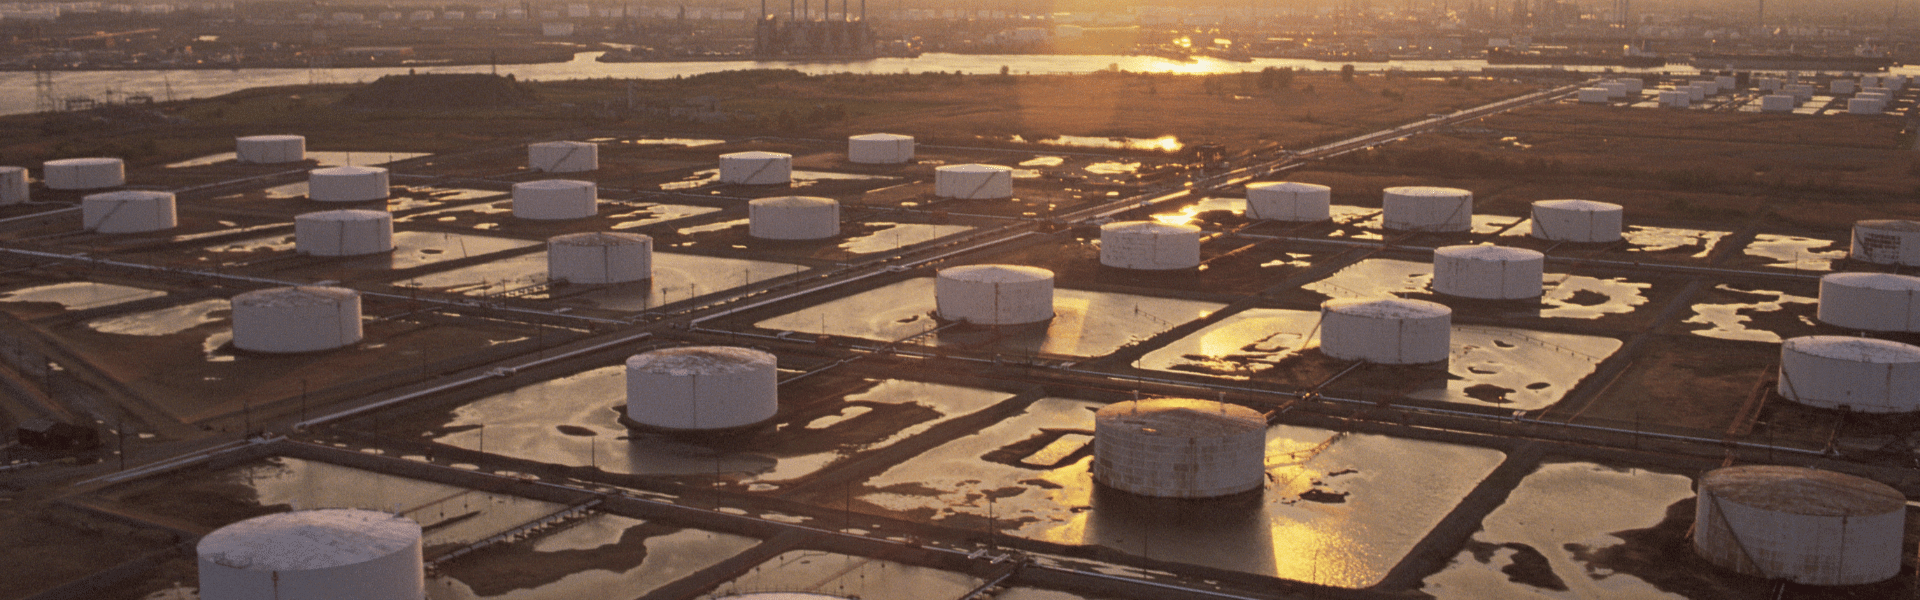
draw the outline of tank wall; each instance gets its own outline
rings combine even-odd
[[[1823,279],[1821,283],[1816,315],[1820,321],[1843,327],[1872,331],[1920,332],[1920,293],[1912,290],[1890,290],[1845,286]]]
[[[1542,296],[1544,260],[1480,260],[1436,254],[1432,287],[1435,292],[1455,296],[1484,299],[1524,299]]]
[[[1052,279],[1004,283],[964,281],[939,276],[936,281],[936,295],[937,313],[941,319],[962,321],[982,325],[1011,325],[1044,322],[1054,317]]]
[[[750,236],[763,239],[790,240],[823,239],[838,235],[840,229],[839,208],[837,204],[829,204],[794,206],[771,206],[759,204],[749,204],[749,224]]]
[[[156,195],[142,195],[126,197],[107,196],[83,198],[82,205],[83,226],[86,230],[101,233],[134,233],[156,231],[174,228],[178,222],[175,200],[172,194]]]
[[[544,143],[529,145],[529,168],[534,171],[549,172],[583,172],[596,170],[598,166],[598,148],[596,144],[586,143]]]
[[[23,167],[0,167],[0,205],[6,205],[26,202],[30,200],[28,171]]]
[[[1783,397],[1807,405],[1825,408],[1845,407],[1851,411],[1876,413],[1909,412],[1920,408],[1920,363],[1872,363],[1811,355],[1783,345],[1778,388]]]
[[[1383,224],[1386,229],[1408,231],[1459,232],[1469,231],[1472,224],[1473,205],[1471,196],[1446,197],[1442,196],[1403,196],[1387,192],[1383,202]]]
[[[627,369],[627,415],[634,421],[651,426],[674,429],[717,429],[747,426],[772,418],[777,411],[777,372],[771,365],[744,372],[682,375],[649,372],[631,368]]]
[[[719,166],[719,182],[726,183],[753,185],[765,185],[786,184],[791,182],[791,157],[779,157],[767,158],[763,157],[741,158],[721,156]]]
[[[1899,231],[1857,226],[1853,230],[1850,255],[1853,259],[1876,264],[1894,264],[1906,266],[1920,266],[1920,231]]]
[[[532,187],[517,185],[512,189],[512,209],[515,218],[542,220],[555,220],[589,218],[597,214],[597,186],[588,181],[583,185],[572,187]]]
[[[353,256],[389,252],[393,249],[391,220],[355,220],[309,219],[296,218],[295,225],[296,253],[318,256]]]
[[[585,284],[612,284],[645,280],[652,278],[651,257],[651,244],[596,245],[550,244],[548,251],[549,279]]]
[[[936,172],[935,195],[940,197],[964,199],[991,199],[1008,198],[1013,195],[1012,174],[1010,170],[999,170],[986,172],[954,171],[940,170]]]
[[[848,154],[850,162],[866,164],[895,164],[908,162],[914,158],[915,140],[909,138],[894,140],[872,140],[850,139]]]
[[[1103,231],[1101,237],[1101,264],[1112,267],[1141,270],[1171,270],[1195,268],[1200,264],[1201,238],[1199,231],[1178,233],[1152,233],[1117,231]]]
[[[1204,498],[1222,496],[1260,488],[1265,484],[1265,429],[1259,429],[1231,436],[1195,437],[1149,434],[1130,427],[1112,425],[1096,419],[1093,475],[1096,481],[1123,491],[1149,496],[1179,498]]]
[[[356,297],[336,303],[286,306],[256,305],[234,301],[232,308],[233,345],[237,348],[248,351],[271,353],[299,353],[334,349],[358,343],[363,337],[360,298]]]
[[[298,162],[305,160],[305,139],[296,135],[283,138],[265,139],[239,139],[236,143],[236,157],[239,162],[263,164]]]
[[[312,174],[309,180],[309,198],[316,201],[347,202],[359,202],[386,199],[389,195],[389,173],[384,170],[364,173],[344,174]]]
[[[1264,219],[1297,222],[1316,222],[1330,219],[1330,190],[1291,191],[1249,187],[1247,191],[1247,217],[1251,219]]]
[[[1882,515],[1830,516],[1799,515],[1749,506],[1717,496],[1711,489],[1703,489],[1696,509],[1695,550],[1711,562],[1750,576],[1785,579],[1807,585],[1851,585],[1878,582],[1892,577],[1899,572],[1906,511],[1894,511]]]
[[[199,559],[199,597],[203,600],[256,600],[266,598],[282,600],[420,600],[425,594],[421,540],[415,539],[409,547],[388,555],[360,563],[321,569],[277,571],[255,571],[228,567],[203,558]]]
[[[1623,210],[1570,210],[1547,207],[1535,207],[1532,211],[1531,236],[1541,239],[1582,243],[1595,243],[1614,242],[1622,239],[1623,223]]]
[[[124,162],[117,160],[64,163],[57,160],[47,163],[44,170],[43,181],[48,188],[62,190],[85,190],[110,188],[124,185]]]
[[[1327,356],[1344,360],[1359,360],[1380,364],[1422,364],[1447,360],[1450,350],[1450,316],[1396,319],[1367,317],[1324,310],[1321,331],[1321,349]]]

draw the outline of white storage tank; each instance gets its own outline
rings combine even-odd
[[[1609,99],[1623,99],[1628,95],[1629,91],[1626,84],[1616,81],[1606,81],[1599,84],[1598,87],[1606,91],[1606,97]]]
[[[597,214],[597,184],[589,181],[552,179],[517,183],[512,186],[512,210],[516,218],[539,220],[563,220],[593,217]]]
[[[1762,96],[1760,108],[1761,112],[1791,112],[1797,106],[1797,100],[1795,96],[1782,94]]]
[[[1703,101],[1710,94],[1709,90],[1711,86],[1710,84],[1704,85],[1696,83],[1680,88],[1687,92],[1690,101]]]
[[[1294,182],[1262,182],[1246,184],[1247,201],[1246,216],[1251,219],[1274,220],[1297,222],[1314,222],[1330,220],[1331,187],[1322,185]]]
[[[1658,102],[1660,106],[1672,108],[1688,108],[1691,103],[1691,95],[1687,92],[1683,90],[1666,90],[1659,93],[1658,98]]]
[[[328,350],[352,345],[363,339],[360,294],[354,290],[334,287],[300,286],[265,289],[239,294],[231,299],[232,342],[235,348],[248,351],[270,353],[296,353]]]
[[[385,168],[360,166],[339,166],[312,170],[309,175],[309,198],[316,201],[337,202],[362,202],[387,199],[390,193],[389,174]]]
[[[1262,489],[1266,481],[1265,454],[1267,424],[1262,414],[1246,407],[1197,399],[1157,399],[1120,402],[1100,408],[1095,415],[1092,476],[1096,482],[1118,490],[1148,496],[1174,498],[1211,498]]]
[[[270,164],[300,162],[305,160],[305,137],[298,135],[260,135],[236,138],[236,159],[243,163]]]
[[[392,239],[393,217],[390,212],[382,210],[332,210],[297,215],[295,219],[295,244],[297,253],[318,256],[356,256],[389,252],[394,249]]]
[[[632,356],[626,361],[627,393],[626,413],[629,419],[644,426],[676,430],[711,430],[737,428],[761,423],[772,418],[777,412],[777,358],[772,354],[747,348],[712,346],[692,346],[655,350]]]
[[[1737,80],[1734,76],[1724,75],[1714,77],[1714,81],[1716,86],[1716,91],[1727,91],[1735,89]]]
[[[29,187],[29,175],[26,168],[15,166],[0,166],[0,205],[7,205],[28,202],[30,198]]]
[[[383,512],[351,509],[326,509],[269,514],[227,525],[203,537],[197,544],[199,583],[198,597],[202,600],[255,600],[269,598],[289,600],[419,600],[425,596],[421,526],[411,519]]]
[[[612,232],[593,232],[556,236],[548,240],[548,276],[550,280],[559,280],[580,284],[610,284],[645,280],[653,277],[651,268],[653,239],[647,235]]]
[[[719,160],[719,181],[723,183],[750,185],[772,185],[789,184],[791,180],[791,155],[783,153],[751,151],[720,155]]]
[[[840,228],[839,203],[830,198],[802,196],[788,196],[756,199],[749,202],[749,234],[754,238],[778,240],[814,240],[838,236]]]
[[[1804,102],[1809,100],[1813,97],[1814,90],[1813,86],[1809,84],[1791,84],[1784,87],[1781,91],[1785,94],[1791,95],[1798,102]]]
[[[1891,94],[1878,92],[1863,92],[1855,95],[1854,99],[1860,99],[1876,101],[1881,103],[1883,107],[1892,100]]]
[[[1531,234],[1534,238],[1556,241],[1583,243],[1610,243],[1622,240],[1623,222],[1623,206],[1617,204],[1575,199],[1535,201],[1531,206]]]
[[[1830,273],[1820,279],[1817,317],[1820,321],[1846,328],[1875,331],[1920,332],[1920,277],[1883,273]]]
[[[1434,269],[1432,288],[1436,293],[1469,298],[1506,300],[1536,298],[1542,295],[1543,287],[1544,254],[1535,250],[1487,245],[1457,245],[1438,248],[1434,253]]]
[[[1847,105],[1848,114],[1865,115],[1878,115],[1884,112],[1884,101],[1877,99],[1856,97],[1848,100]]]
[[[952,321],[962,321],[978,325],[1014,325],[1045,322],[1054,316],[1053,302],[1054,272],[1042,268],[1012,265],[987,264],[955,267],[939,270],[936,281],[936,311],[939,318]]]
[[[535,171],[555,173],[592,171],[598,169],[598,145],[590,142],[560,141],[529,144],[528,148],[529,168]]]
[[[1626,86],[1629,93],[1638,94],[1644,90],[1644,81],[1636,77],[1631,77],[1613,80],[1619,83]]]
[[[1854,81],[1845,79],[1835,79],[1830,82],[1830,93],[1838,95],[1845,94],[1853,94],[1856,90],[1856,86]]]
[[[1784,81],[1777,78],[1765,77],[1763,78],[1757,78],[1757,87],[1760,91],[1769,92],[1777,91],[1784,85]]]
[[[48,188],[58,190],[87,190],[117,187],[125,184],[125,167],[122,158],[77,158],[48,161],[43,166],[43,181]]]
[[[935,174],[935,195],[944,198],[973,199],[993,199],[1010,198],[1013,194],[1013,170],[1005,166],[977,164],[964,164],[938,167]]]
[[[1141,270],[1171,270],[1195,268],[1199,265],[1202,232],[1199,227],[1191,225],[1172,225],[1149,221],[1110,222],[1100,228],[1101,264],[1111,267]]]
[[[1722,91],[1717,81],[1712,79],[1704,79],[1691,81],[1689,85],[1698,88],[1706,95],[1713,95]]]
[[[1609,96],[1609,92],[1606,88],[1600,87],[1587,87],[1578,90],[1578,101],[1582,103],[1604,103],[1608,102]]]
[[[1383,225],[1388,230],[1446,232],[1464,232],[1470,230],[1472,224],[1473,198],[1471,191],[1455,188],[1420,186],[1404,186],[1385,189],[1383,203]]]
[[[1387,298],[1383,299],[1335,299],[1322,303],[1321,351],[1332,358],[1382,364],[1421,364],[1447,360],[1450,349],[1451,308],[1429,301]]]
[[[132,233],[156,231],[174,228],[177,223],[175,195],[170,192],[127,190],[92,194],[82,197],[82,209],[84,230],[100,233]]]
[[[1920,347],[1891,341],[1843,336],[1808,336],[1789,339],[1783,342],[1778,388],[1780,394],[1787,399],[1811,406],[1869,413],[1905,413],[1920,409]]]
[[[894,164],[905,163],[914,159],[915,139],[911,136],[881,133],[850,136],[848,154],[850,162],[866,164]]]
[[[1868,220],[1857,222],[1852,231],[1850,258],[1864,262],[1878,264],[1890,264],[1906,266],[1920,266],[1920,222],[1908,220]]]
[[[1700,555],[1716,565],[1750,576],[1809,585],[1855,585],[1873,583],[1892,578],[1900,571],[1907,507],[1906,498],[1898,490],[1876,481],[1845,474],[1793,466],[1751,465],[1722,468],[1704,474],[1699,481],[1693,546]]]

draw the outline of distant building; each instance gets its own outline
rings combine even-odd
[[[18,439],[21,445],[34,449],[67,451],[91,449],[100,445],[100,437],[98,431],[92,428],[43,418],[35,418],[22,423],[18,429]]]

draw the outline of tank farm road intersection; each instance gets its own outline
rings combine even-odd
[[[1515,597],[1914,598],[1919,476],[1914,451],[1920,361],[1908,248],[1920,248],[1920,226],[1905,207],[1822,223],[1675,209],[1677,199],[1628,200],[1512,179],[1403,175],[1367,156],[1543,114],[1604,127],[1632,114],[1673,121],[1720,116],[1609,101],[1592,83],[1559,87],[1315,148],[1211,161],[1089,147],[921,146],[902,136],[693,140],[607,130],[439,155],[309,152],[297,136],[241,138],[238,154],[122,172],[118,161],[48,164],[29,202],[0,206],[0,347],[12,426],[36,417],[99,425],[103,446],[78,466],[49,450],[9,449],[7,525],[22,533],[23,598],[191,598],[196,592],[196,543],[236,521],[290,511],[347,507],[394,513],[420,523],[427,598],[704,598],[764,591],[866,598],[1492,598]],[[1825,495],[1758,502],[1815,540],[1830,518],[1880,524],[1850,546],[1884,548],[1858,560],[1841,543],[1755,548],[1738,504],[1785,489]],[[1781,117],[1898,132],[1897,117],[1837,114]],[[1914,94],[1894,85],[1878,107],[1908,111]],[[1210,443],[1199,463],[1156,463]],[[1817,575],[1768,569],[1795,560]]]

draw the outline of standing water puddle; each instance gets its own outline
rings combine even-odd
[[[351,468],[324,462],[278,457],[267,460],[269,464],[240,469],[235,477],[256,492],[259,506],[286,504],[302,510],[325,508],[353,508],[394,512],[418,521],[427,531],[423,545],[429,547],[439,544],[464,544],[477,541],[561,510],[565,505],[506,495],[492,494],[464,488]]]
[[[58,303],[66,310],[83,310],[166,296],[167,292],[120,285],[88,282],[68,282],[19,289],[0,294],[0,302],[43,302]]]
[[[1153,220],[1165,225],[1191,225],[1204,213],[1214,211],[1226,211],[1236,215],[1244,215],[1246,208],[1246,200],[1242,198],[1207,197],[1191,205],[1184,206],[1176,212],[1150,215]]]
[[[972,230],[972,227],[957,225],[944,225],[876,222],[869,224],[884,227],[866,235],[847,239],[838,247],[848,252],[859,254],[894,251],[900,248]]]
[[[916,343],[938,346],[989,347],[1002,351],[1100,357],[1128,343],[1145,339],[1181,323],[1202,317],[1225,306],[1217,303],[1056,288],[1054,298],[1055,317],[1043,326],[1004,329],[998,332],[976,327],[956,327],[915,339]],[[939,326],[935,319],[935,278],[914,278],[756,323],[759,328],[843,336],[890,342],[924,333]]]
[[[1519,484],[1505,502],[1487,516],[1466,547],[1447,568],[1427,578],[1420,591],[1442,600],[1513,600],[1547,598],[1682,598],[1665,592],[1637,577],[1585,561],[1582,555],[1626,543],[1614,533],[1651,527],[1664,520],[1668,506],[1692,496],[1692,481],[1684,476],[1639,470],[1626,470],[1589,463],[1546,463]]]
[[[1784,339],[1778,332],[1765,329],[1751,329],[1746,326],[1753,318],[1745,313],[1768,313],[1781,311],[1792,304],[1818,305],[1818,298],[1797,296],[1778,291],[1762,290],[1743,290],[1723,284],[1715,286],[1716,290],[1760,298],[1751,303],[1721,304],[1697,304],[1693,306],[1695,314],[1683,323],[1706,324],[1712,327],[1691,331],[1695,335],[1720,339],[1779,343]],[[1810,326],[1816,324],[1806,316],[1800,316],[1797,321]]]
[[[1608,314],[1628,314],[1649,301],[1643,293],[1651,287],[1650,283],[1630,282],[1623,278],[1598,278],[1547,272],[1542,279],[1544,288],[1539,316],[1550,318],[1596,319]],[[1429,293],[1432,276],[1432,263],[1391,259],[1367,259],[1343,269],[1324,279],[1306,284],[1302,288],[1330,298],[1372,298]]]
[[[608,215],[609,220],[618,221],[609,228],[616,230],[633,229],[667,221],[706,214],[719,211],[719,208],[686,205],[641,203],[633,204],[622,203],[618,205],[638,209],[632,211],[618,214]]]
[[[1619,349],[1623,342],[1610,338],[1493,327],[1454,325],[1451,334],[1451,349],[1443,386],[1436,380],[1406,393],[1407,398],[1527,410],[1548,407],[1594,370],[1598,363]],[[1275,309],[1248,309],[1146,354],[1134,365],[1139,368],[1176,372],[1194,372],[1247,380],[1256,373],[1279,367],[1287,357],[1319,346],[1318,312]]]
[[[306,159],[317,162],[319,167],[327,167],[349,165],[381,165],[430,155],[425,153],[362,151],[314,151],[310,150],[305,152]],[[204,166],[237,159],[237,152],[227,152],[195,158],[166,165],[165,168],[176,168]],[[311,166],[304,163],[288,163],[280,166],[289,169],[303,169]]]
[[[1842,243],[1831,240],[1783,235],[1761,234],[1745,247],[1745,255],[1767,258],[1776,261],[1764,266],[1778,268],[1817,271],[1831,271],[1833,262],[1847,258],[1848,252],[1845,248],[1836,248]]]
[[[625,364],[604,367],[491,396],[456,408],[436,442],[476,450],[483,444],[490,453],[554,464],[597,467],[608,472],[654,475],[726,474],[762,482],[786,481],[812,473],[856,452],[882,447],[955,417],[975,411],[1007,398],[1006,392],[895,380],[879,382],[866,391],[844,396],[842,404],[895,415],[930,409],[934,415],[907,426],[830,445],[826,450],[794,452],[783,448],[817,448],[827,440],[847,438],[850,434],[837,428],[843,425],[859,431],[858,415],[832,424],[815,420],[812,427],[783,427],[777,432],[723,441],[711,445],[633,433],[617,419],[626,403]]]
[[[781,590],[780,597],[787,600],[828,600],[832,598],[875,600],[911,600],[965,597],[983,581],[966,574],[910,565],[873,558],[811,550],[796,550],[781,554],[761,564],[746,574],[718,586],[715,596]]]
[[[1637,226],[1629,226],[1623,234],[1625,241],[1632,246],[1628,251],[1649,253],[1694,250],[1688,257],[1695,258],[1707,258],[1719,241],[1731,232],[1692,230]]]
[[[1066,432],[1091,432],[1096,403],[1046,397],[1024,413],[915,457],[868,481],[858,500],[896,512],[931,513],[930,521],[971,528],[985,526],[987,518],[1014,535],[1058,543],[1103,546],[1134,555],[1344,587],[1363,587],[1376,582],[1504,457],[1496,450],[1282,425],[1269,429],[1267,451],[1270,483],[1262,494],[1198,501],[1157,501],[1094,486],[1087,471],[1092,457],[1076,452],[1062,463],[1043,465],[981,457],[1022,455],[1006,450]]]
[[[448,564],[427,584],[427,600],[476,600],[486,598],[506,600],[571,600],[606,597],[610,590],[617,590],[620,597],[638,597],[734,556],[759,543],[757,539],[702,530],[674,529],[654,533],[644,521],[603,513],[530,543],[530,552],[504,558],[516,564],[510,575],[536,578],[533,585],[502,584],[498,562],[462,559]],[[542,568],[571,571],[555,577]]]
[[[164,336],[179,333],[199,326],[223,321],[231,307],[227,299],[209,299],[178,306],[127,315],[97,319],[86,322],[87,326],[101,333],[142,336]]]

